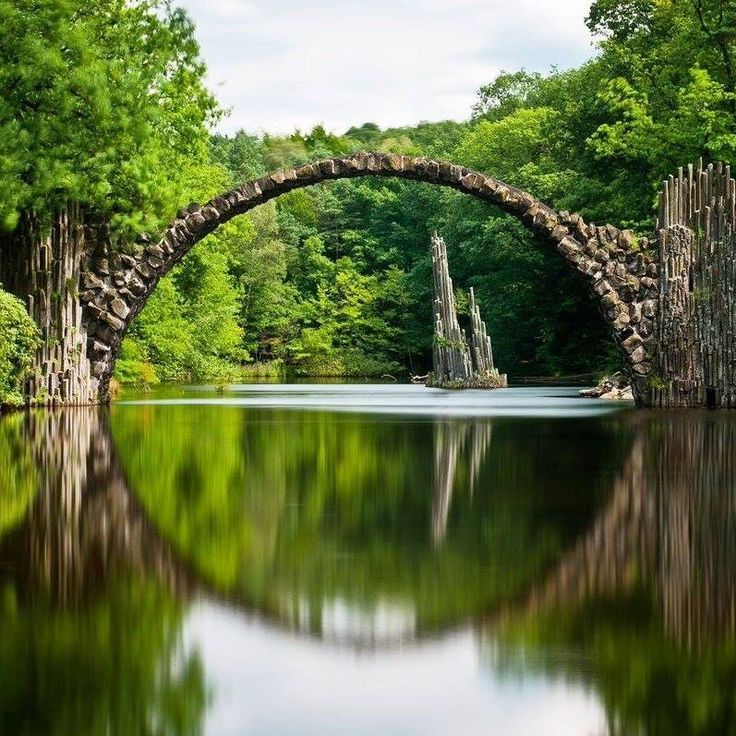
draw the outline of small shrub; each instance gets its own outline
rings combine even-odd
[[[242,366],[241,371],[243,376],[247,378],[284,378],[287,372],[283,359],[276,359],[268,362],[256,362]]]
[[[120,358],[116,362],[114,378],[121,384],[130,384],[142,387],[146,387],[159,382],[159,378],[155,366],[150,362],[146,350],[136,341],[129,338],[122,342]]]
[[[41,343],[40,333],[37,326],[27,312],[23,303],[0,288],[0,405],[19,406],[23,404],[23,382],[32,374],[34,355]]]

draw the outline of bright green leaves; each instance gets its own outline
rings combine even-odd
[[[0,404],[21,405],[23,400],[22,392],[24,380],[32,369],[35,352],[40,345],[40,334],[38,328],[28,314],[22,302],[3,291],[0,286]]]
[[[181,10],[172,9],[166,0],[94,0],[81,7],[63,0],[0,0],[0,147],[0,206],[7,226],[13,226],[17,211],[28,207],[47,214],[71,198],[111,215],[116,226],[132,230],[157,229],[180,205],[183,188],[181,173],[188,161],[205,158],[208,124],[217,116],[217,104],[203,85],[204,68],[199,58],[191,22]]]
[[[625,79],[618,78],[609,82],[599,98],[616,122],[602,124],[590,138],[589,143],[596,155],[602,159],[618,157],[655,165],[666,159],[675,167],[687,161],[691,162],[701,156],[714,160],[730,160],[736,151],[736,127],[728,109],[735,96],[726,92],[723,85],[713,79],[707,70],[695,67],[690,71],[688,83],[679,89],[673,102],[675,106],[666,117],[657,114],[659,121],[655,122],[656,111],[645,93],[637,90]]]
[[[601,124],[587,142],[598,158],[620,157],[624,159],[655,158],[654,147],[659,140],[662,132],[655,124],[649,112],[649,102],[646,94],[635,89],[626,79],[618,78],[607,83],[599,98],[616,122]]]
[[[678,95],[678,104],[670,123],[668,141],[671,148],[670,158],[687,150],[689,160],[701,155],[711,160],[736,161],[736,126],[729,108],[736,98],[736,94],[726,92],[724,86],[712,78],[708,71],[695,67],[690,74],[691,78],[689,84],[682,89]]]
[[[522,108],[495,122],[482,120],[466,135],[455,156],[462,163],[481,171],[487,171],[495,177],[530,191],[544,201],[553,201],[564,196],[566,181],[565,171],[560,169],[559,163],[556,159],[555,142],[552,132],[561,120],[556,111],[546,107],[536,108]]]

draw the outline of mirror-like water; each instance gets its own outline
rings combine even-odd
[[[718,413],[635,412],[621,405],[577,400],[573,389],[525,388],[494,392],[446,392],[399,385],[237,386],[221,397],[197,386],[129,396],[109,410],[83,409],[10,416],[0,420],[0,734],[601,734],[730,733],[736,729],[736,416]]]

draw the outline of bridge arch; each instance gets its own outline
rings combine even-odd
[[[343,157],[327,159],[266,175],[223,194],[202,205],[194,204],[181,211],[158,242],[145,241],[136,255],[118,255],[102,266],[93,262],[83,275],[81,299],[88,324],[88,353],[92,375],[99,383],[100,396],[105,398],[119,348],[132,319],[140,312],[161,278],[175,266],[192,247],[227,221],[289,191],[330,180],[368,176],[394,177],[446,186],[487,202],[515,217],[558,251],[567,264],[581,275],[623,353],[627,369],[633,380],[635,393],[643,391],[650,366],[650,349],[658,295],[657,266],[635,242],[631,233],[610,225],[600,226],[586,223],[579,215],[553,209],[530,194],[487,175],[448,162],[389,153],[362,152]]]

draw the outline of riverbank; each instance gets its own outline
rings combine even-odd
[[[579,397],[592,399],[615,400],[634,400],[631,384],[627,377],[621,371],[602,378],[596,386],[588,389],[583,389],[578,392]]]

